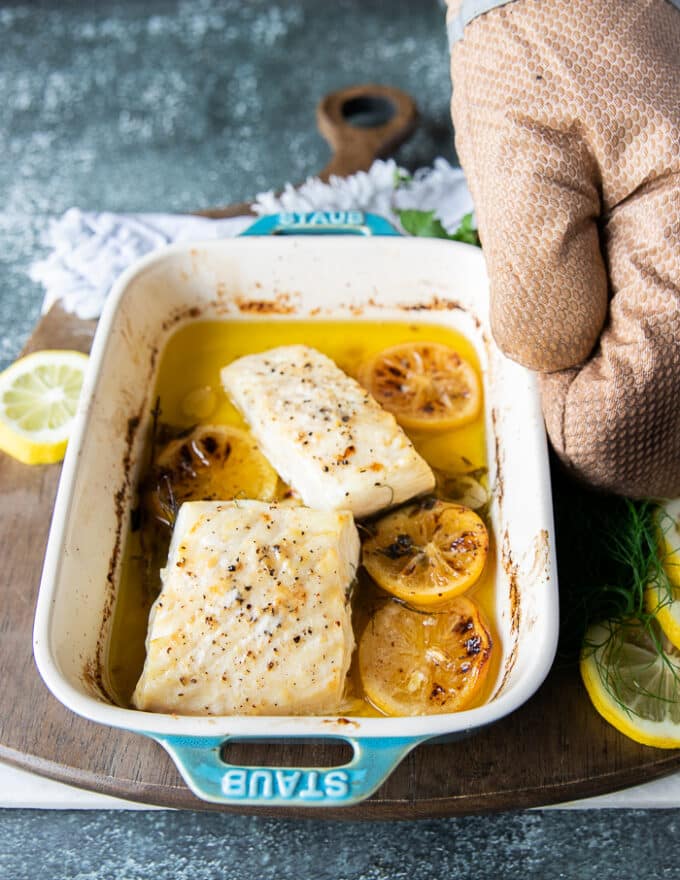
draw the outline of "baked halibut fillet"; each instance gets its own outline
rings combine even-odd
[[[281,507],[251,500],[224,502],[184,502],[176,520],[166,568],[161,571],[162,589],[150,612],[144,668],[131,700],[138,709],[188,715],[266,715],[335,713],[340,707],[354,645],[348,593],[359,563],[360,541],[350,512],[324,512],[301,507]]]
[[[292,345],[242,357],[222,369],[221,378],[225,390],[248,423],[264,454],[283,480],[299,493],[307,506],[322,510],[348,509],[357,517],[366,516],[433,489],[435,482],[433,473],[396,421],[361,385],[345,373],[329,358],[309,346]]]

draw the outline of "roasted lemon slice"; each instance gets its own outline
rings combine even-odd
[[[581,675],[593,705],[603,718],[625,735],[639,743],[660,748],[680,748],[680,652],[666,639],[652,620],[651,628],[633,620],[627,623],[607,622],[591,627],[587,634],[580,664]]]
[[[409,342],[386,349],[359,370],[359,380],[384,408],[393,413],[399,423],[407,429],[426,431],[439,431],[452,429],[473,421],[478,415],[481,402],[481,385],[475,369],[455,349],[443,344],[431,342]]]
[[[385,590],[411,604],[430,607],[442,604],[466,590],[477,581],[483,570],[488,553],[489,541],[488,533],[483,521],[473,510],[458,504],[436,500],[429,500],[406,506],[382,518],[370,526],[370,534],[363,544],[363,564],[373,579]]]
[[[479,695],[487,673],[492,645],[490,636],[476,605],[466,598],[457,598],[444,610],[437,612],[424,612],[411,609],[394,600],[386,601],[369,620],[360,639],[358,655],[359,671],[365,695],[379,709],[389,715],[418,715],[454,712],[468,707]]]
[[[146,494],[149,510],[161,522],[172,527],[178,509],[182,502],[192,500],[231,500],[241,498],[271,501],[276,497],[278,475],[260,451],[254,439],[245,431],[231,426],[219,425],[203,425],[197,427],[188,435],[172,441],[161,450],[151,474]]]
[[[53,463],[63,459],[75,416],[88,359],[84,353],[68,350],[41,350],[21,358],[0,374],[0,448],[25,464]]]
[[[670,591],[654,584],[648,588],[645,595],[646,609],[654,614],[665,635],[676,648],[680,649],[680,499],[672,499],[660,506],[657,518],[661,558],[670,586]]]

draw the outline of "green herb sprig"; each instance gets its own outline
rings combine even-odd
[[[655,616],[645,608],[645,591],[649,585],[657,586],[664,603],[672,601],[673,593],[659,545],[659,531],[663,526],[659,507],[652,501],[636,501],[591,490],[577,483],[565,473],[557,462],[551,462],[561,613],[560,655],[565,659],[573,659],[577,656],[588,628],[593,624],[606,620],[621,621],[634,619],[645,621]]]
[[[481,246],[476,229],[473,224],[473,216],[470,212],[463,217],[458,228],[452,233],[448,233],[433,211],[427,211],[411,209],[397,210],[400,223],[405,231],[413,236],[437,238],[463,242],[477,246]]]
[[[622,664],[617,663],[624,629],[634,627],[644,631],[655,648],[657,656],[678,681],[677,664],[667,653],[664,639],[656,618],[659,609],[674,600],[674,589],[665,564],[665,553],[661,548],[663,534],[673,525],[654,501],[639,501],[598,493],[576,483],[555,463],[553,469],[554,502],[561,617],[559,659],[562,664],[574,665],[582,651],[595,653],[601,680],[612,698],[629,714],[634,714],[622,697],[642,688],[624,677]],[[607,621],[604,640],[595,644],[587,636],[590,625]],[[657,587],[659,600],[654,609],[646,605],[646,592],[651,587]],[[664,700],[663,695],[645,692],[645,696]]]

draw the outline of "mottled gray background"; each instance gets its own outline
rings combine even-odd
[[[60,813],[49,816],[39,811],[0,816],[0,876],[5,880],[225,880],[455,880],[619,880],[626,878],[677,880],[678,874],[678,813],[666,809],[649,815],[642,812],[528,813],[415,822],[349,823],[258,819],[225,815],[186,813]]]
[[[442,5],[435,0],[358,0],[267,2],[260,0],[147,0],[143,2],[69,2],[0,3],[0,368],[13,358],[36,320],[42,292],[26,278],[26,267],[44,251],[42,242],[47,222],[71,206],[116,211],[184,211],[241,201],[265,190],[301,180],[325,166],[330,152],[315,128],[315,106],[324,93],[359,82],[384,82],[404,89],[417,98],[423,116],[417,133],[397,156],[410,169],[429,164],[435,155],[454,156],[448,109],[450,86]]]
[[[399,86],[416,96],[423,115],[419,132],[397,157],[408,168],[429,164],[437,154],[454,159],[448,109],[450,89],[442,6],[435,0],[355,0],[274,2],[225,0],[156,0],[154,1],[0,3],[0,367],[15,357],[37,317],[42,294],[25,274],[31,262],[46,252],[42,239],[50,219],[74,204],[84,209],[183,211],[241,200],[320,170],[329,152],[314,128],[314,107],[324,93],[356,82],[375,81]],[[279,880],[283,878],[410,878],[564,878],[679,877],[678,819],[674,811],[535,812],[410,823],[375,824],[279,821],[198,813],[156,813],[0,811],[0,879],[5,880],[144,878]]]

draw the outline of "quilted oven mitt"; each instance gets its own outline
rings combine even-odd
[[[506,355],[539,372],[545,420],[553,446],[566,466],[589,484],[633,497],[680,495],[680,13],[678,0],[516,0],[502,4],[481,0],[452,0],[447,23],[452,44],[453,115],[457,150],[471,188],[491,282],[491,323],[496,340]]]

